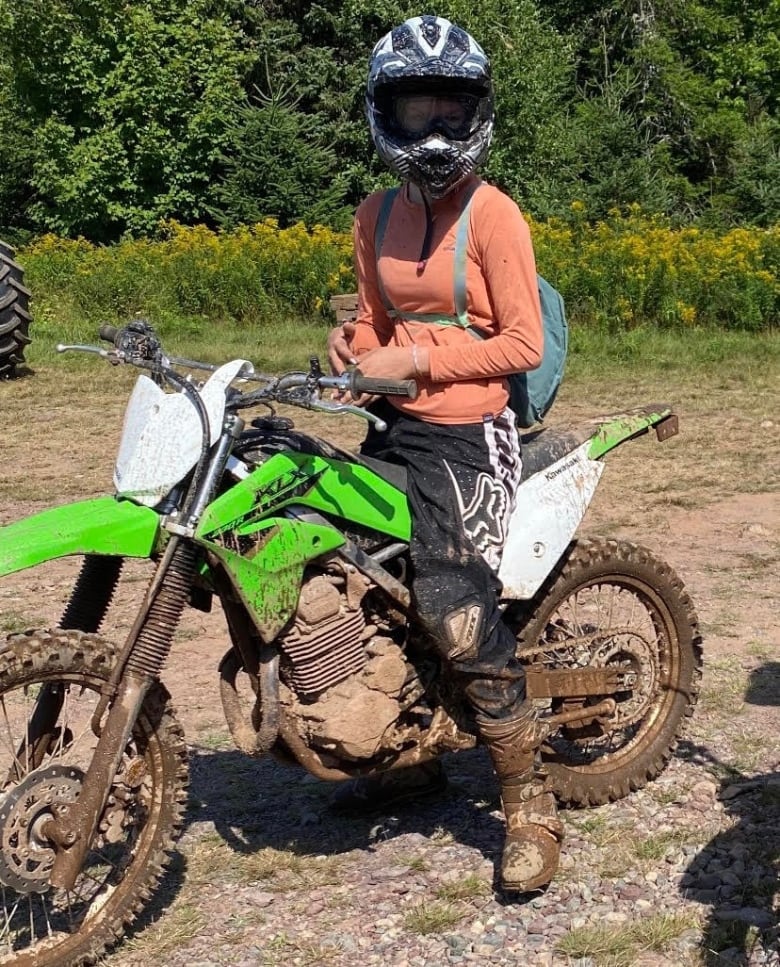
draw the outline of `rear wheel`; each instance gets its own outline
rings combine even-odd
[[[624,797],[657,776],[669,760],[685,717],[691,715],[698,696],[701,674],[701,639],[692,602],[674,571],[640,546],[612,540],[591,539],[572,543],[563,562],[539,597],[537,609],[518,617],[518,652],[523,661],[539,663],[550,669],[616,668],[634,680],[634,684],[613,696],[618,707],[607,722],[573,723],[552,733],[541,751],[553,790],[561,801],[573,805],[596,805]],[[551,713],[599,703],[608,695],[598,695],[580,699],[547,699]]]
[[[4,911],[0,924],[0,964],[21,967],[67,967],[94,963],[103,949],[122,935],[150,897],[168,861],[168,854],[181,828],[186,797],[186,752],[182,733],[173,716],[165,688],[156,684],[147,697],[114,781],[86,862],[71,893],[50,888],[48,880],[56,853],[44,832],[58,804],[76,801],[97,741],[91,727],[91,718],[116,657],[112,645],[95,635],[60,630],[9,636],[0,655],[0,897]]]

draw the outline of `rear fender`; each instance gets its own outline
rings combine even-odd
[[[132,502],[111,497],[100,497],[46,510],[0,528],[0,577],[52,560],[72,555],[97,555],[148,558],[156,547],[160,531],[160,517],[155,511]]]
[[[505,599],[528,600],[534,596],[571,542],[587,510],[605,466],[602,459],[606,454],[624,442],[648,432],[654,426],[659,440],[664,440],[678,433],[677,418],[668,404],[652,404],[604,419],[589,439],[524,481],[518,490],[499,569]]]
[[[648,432],[651,427],[655,427],[660,442],[678,433],[678,423],[670,405],[661,402],[634,409],[626,413],[613,416],[601,424],[590,440],[587,456],[591,459],[600,459],[608,452],[624,442]]]

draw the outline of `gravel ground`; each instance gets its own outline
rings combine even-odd
[[[504,837],[495,780],[482,750],[449,758],[450,790],[443,799],[386,815],[344,819],[327,811],[328,786],[270,760],[253,761],[231,750],[219,705],[215,667],[227,644],[221,618],[189,614],[165,675],[190,742],[192,785],[185,831],[166,878],[133,931],[101,964],[105,967],[364,967],[444,967],[455,964],[603,967],[780,966],[778,858],[780,854],[780,614],[777,604],[780,514],[773,463],[779,453],[776,421],[752,415],[757,397],[752,383],[736,392],[725,386],[688,394],[684,439],[659,447],[647,440],[617,451],[588,523],[593,532],[642,541],[671,563],[686,581],[703,624],[706,656],[701,701],[675,756],[660,778],[624,800],[595,809],[564,812],[566,832],[561,870],[549,890],[532,898],[507,897],[497,891],[494,871]],[[5,448],[3,522],[31,512],[30,501],[83,495],[85,457],[88,481],[110,479],[111,441],[91,421],[69,404],[39,414],[14,386]],[[0,590],[0,617],[24,627],[57,623],[76,573],[64,563],[6,580]],[[122,642],[133,607],[120,608],[108,636]],[[29,474],[30,434],[35,429],[36,474]],[[129,587],[141,594],[145,585],[129,568]]]
[[[291,965],[434,967],[451,964],[608,965],[780,964],[777,918],[777,861],[780,850],[780,775],[765,757],[778,747],[757,734],[753,748],[764,749],[760,766],[749,777],[722,763],[747,736],[744,721],[713,733],[705,711],[660,779],[623,801],[594,809],[565,811],[566,836],[560,873],[546,893],[518,899],[497,891],[494,870],[503,837],[496,785],[482,750],[449,758],[450,790],[440,799],[387,814],[345,819],[327,811],[329,787],[296,770],[265,761],[254,762],[228,749],[193,750],[192,804],[180,858],[143,926],[108,962],[115,967],[163,962],[172,967]],[[777,684],[777,665],[766,666]]]

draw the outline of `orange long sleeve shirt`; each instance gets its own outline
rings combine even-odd
[[[418,377],[419,395],[413,402],[397,396],[389,400],[403,412],[436,424],[474,423],[503,411],[509,398],[505,375],[536,368],[542,359],[543,335],[535,263],[528,226],[514,201],[494,187],[483,183],[473,195],[467,243],[466,276],[467,310],[470,322],[488,337],[479,341],[464,328],[389,318],[377,280],[378,273],[393,308],[400,312],[454,314],[454,259],[456,228],[468,180],[455,192],[431,204],[432,238],[429,256],[423,267],[420,262],[426,228],[426,206],[412,202],[407,184],[398,192],[390,214],[377,264],[374,237],[383,192],[373,193],[358,207],[354,225],[354,247],[359,299],[355,333],[350,346],[355,357],[380,346],[406,347],[416,344],[429,350],[430,376]]]

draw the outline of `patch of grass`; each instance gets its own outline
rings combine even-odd
[[[441,933],[452,927],[461,920],[464,914],[451,904],[446,902],[423,901],[412,908],[406,915],[404,919],[404,926],[410,932],[422,935]]]
[[[738,659],[730,656],[724,658],[708,660],[705,665],[702,691],[699,700],[699,704],[702,710],[726,714],[730,717],[740,712],[744,706],[747,683],[745,672]]]
[[[206,926],[203,912],[191,903],[179,902],[168,909],[163,917],[148,927],[140,934],[126,942],[122,948],[123,953],[135,953],[141,955],[143,963],[166,963],[169,955],[192,940]]]
[[[751,774],[759,767],[766,754],[776,747],[776,737],[763,735],[759,736],[755,732],[742,731],[729,735],[730,759],[732,766],[744,774]]]
[[[665,806],[670,805],[678,801],[681,796],[685,794],[685,789],[668,785],[651,784],[648,788],[648,793],[653,800],[660,805]]]
[[[202,747],[213,751],[224,750],[230,748],[232,744],[231,736],[222,729],[207,729],[198,733],[199,742]]]
[[[702,630],[705,635],[733,638],[740,638],[742,631],[742,619],[738,614],[729,609],[723,609],[702,621]],[[737,590],[733,586],[722,593],[729,596],[738,594]]]
[[[235,853],[230,848],[218,832],[204,833],[191,847],[186,850],[187,860],[187,888],[199,889],[206,884],[222,879],[232,879],[231,872]]]
[[[643,863],[653,862],[663,859],[671,849],[679,848],[690,840],[686,832],[680,831],[668,831],[642,838],[637,838],[632,842],[631,851],[638,860]]]
[[[0,614],[0,633],[11,634],[24,631],[30,627],[30,620],[20,613],[11,611]]]
[[[428,871],[430,867],[427,861],[422,856],[418,856],[414,857],[409,857],[401,860],[402,864],[407,866],[411,871],[418,872],[424,872]]]
[[[760,384],[770,386],[780,363],[780,339],[774,334],[760,334],[712,329],[705,334],[700,331],[662,331],[645,328],[631,331],[609,332],[577,326],[572,328],[571,350],[567,366],[567,378],[600,378],[604,387],[612,381],[618,383],[637,380],[640,388],[662,373],[679,384],[694,370],[722,382],[722,392],[733,391],[743,380],[734,374],[749,373]],[[710,404],[718,406],[716,393]],[[708,383],[708,392],[712,393],[712,385]],[[761,358],[762,350],[767,356]]]
[[[297,967],[326,967],[333,962],[339,951],[333,947],[302,941],[283,933],[272,937],[265,946],[262,953],[262,959],[259,963],[264,967],[288,967],[293,964]]]
[[[747,643],[746,650],[747,654],[761,661],[766,661],[773,658],[776,653],[776,648],[766,641],[753,640]]]
[[[590,958],[595,967],[631,967],[642,952],[663,953],[675,939],[685,932],[698,927],[698,919],[691,913],[660,914],[619,926],[598,925],[574,929],[560,939],[556,947],[559,953],[574,959]]]
[[[233,854],[233,876],[243,883],[254,883],[262,880],[272,889],[294,889],[302,887],[311,888],[329,885],[338,885],[341,881],[341,863],[336,857],[320,857],[302,856],[291,850],[279,850],[269,847],[247,854]]]
[[[624,827],[610,824],[608,813],[596,812],[581,816],[572,816],[571,821],[598,849],[625,838],[625,831]]]
[[[436,889],[435,894],[438,899],[448,902],[471,899],[488,895],[491,891],[490,885],[483,879],[475,874],[469,874],[461,879],[444,884]]]
[[[436,845],[448,845],[454,842],[454,836],[452,832],[442,827],[437,827],[430,833],[429,840]]]

